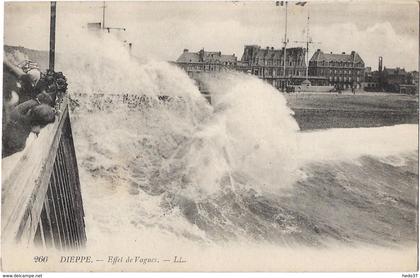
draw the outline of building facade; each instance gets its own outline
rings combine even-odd
[[[415,80],[413,75],[411,72],[407,72],[404,68],[388,68],[384,67],[381,77],[383,90],[387,92],[393,92],[407,94],[414,94],[418,93],[418,85]]]
[[[338,88],[344,89],[351,88],[361,88],[364,81],[364,74],[365,64],[359,54],[353,51],[349,54],[344,53],[339,54],[325,53],[318,49],[313,55],[309,62],[309,76],[318,76],[326,78],[328,85],[332,85]]]
[[[258,76],[260,78],[266,81],[278,89],[285,89],[285,86],[290,85],[300,85],[306,77],[305,49],[300,47],[290,48],[286,49],[286,72],[284,72],[284,48],[280,49],[275,49],[271,47],[262,48],[257,45],[248,45],[244,47],[244,52],[240,61],[237,66],[237,70]]]
[[[189,76],[194,77],[198,74],[204,72],[215,72],[222,71],[235,70],[237,65],[237,58],[235,54],[229,55],[223,55],[220,51],[216,52],[213,51],[209,52],[202,49],[198,52],[191,52],[190,53],[188,49],[184,49],[183,53],[180,56],[176,61],[176,64],[182,68],[187,72]]]
[[[377,71],[369,71],[365,70],[365,76],[364,81],[362,84],[363,89],[366,91],[373,91],[377,92],[382,91],[381,86],[379,72]]]
[[[419,94],[419,72],[417,71],[411,71],[410,74],[412,78],[412,84],[414,85],[415,89],[415,93],[418,94]]]
[[[383,86],[385,91],[392,91],[396,92],[399,91],[399,86],[402,85],[407,85],[412,84],[411,75],[402,68],[396,67],[398,68],[388,68],[384,67],[382,74]]]
[[[246,45],[242,56],[239,62],[235,54],[225,55],[218,51],[206,51],[203,49],[197,52],[191,52],[186,48],[175,63],[187,72],[189,76],[196,80],[201,73],[205,73],[234,70],[254,75],[264,80],[273,86],[283,91],[290,85],[301,85],[304,80],[308,78],[312,85],[332,85],[344,89],[353,87],[360,89],[365,78],[364,71],[364,62],[358,54],[353,51],[349,54],[326,54],[318,49],[310,59],[307,78],[306,73],[306,63],[305,61],[306,49],[301,47],[286,48],[286,64],[284,67],[284,48],[278,49],[271,47],[263,48],[257,45]]]
[[[407,72],[404,68],[389,68],[383,67],[383,61],[382,57],[379,57],[378,66],[378,70],[374,71],[365,71],[365,81],[363,84],[364,91],[387,92],[409,94],[418,94],[418,71]]]
[[[286,71],[284,74],[284,48],[280,49],[275,49],[271,47],[262,48],[257,45],[246,45],[240,62],[235,55],[224,55],[220,52],[208,52],[203,49],[198,52],[191,52],[185,49],[175,63],[187,72],[189,76],[197,80],[200,73],[206,73],[233,70],[255,75],[269,83],[275,87],[283,90],[289,85],[300,85],[306,78],[305,49],[300,47],[290,48],[286,49]],[[311,82],[317,84],[326,80],[324,77],[310,77]]]

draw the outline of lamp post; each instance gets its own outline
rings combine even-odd
[[[50,15],[50,39],[49,58],[49,69],[54,72],[55,58],[55,39],[56,19],[56,2],[52,1],[50,5],[51,6]]]

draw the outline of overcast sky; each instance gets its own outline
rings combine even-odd
[[[106,26],[127,28],[127,32],[121,32],[120,36],[132,42],[134,54],[140,56],[151,56],[158,59],[169,60],[176,60],[184,48],[194,51],[201,49],[220,51],[226,54],[234,53],[240,58],[245,44],[257,44],[263,47],[269,46],[280,47],[284,36],[284,7],[276,7],[274,0],[264,2],[107,2],[106,17]],[[289,5],[288,36],[291,46],[299,45],[295,41],[306,41],[304,31],[308,9],[310,13],[310,35],[317,44],[312,45],[311,53],[319,48],[326,52],[349,52],[353,50],[359,52],[366,65],[376,69],[378,56],[383,56],[385,66],[390,67],[400,66],[412,71],[418,68],[418,46],[419,10],[416,0],[372,1],[313,1],[304,7],[296,6],[292,1]],[[49,19],[49,2],[7,2],[4,9],[5,25],[4,35],[5,43],[11,45],[19,45],[35,49],[48,49]],[[58,2],[57,15],[57,51],[64,50],[65,39],[77,39],[77,32],[88,22],[100,22],[102,18],[102,2]]]

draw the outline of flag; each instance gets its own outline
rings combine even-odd
[[[301,2],[297,2],[296,5],[303,6],[308,3],[305,1]]]
[[[278,5],[283,6],[284,5],[284,1],[276,1],[276,6],[280,6]]]

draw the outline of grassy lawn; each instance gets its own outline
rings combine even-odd
[[[418,124],[418,96],[378,93],[359,93],[355,95],[349,94],[345,94],[339,95],[335,93],[323,94],[300,93],[298,94],[285,94],[289,106],[295,113],[295,118],[302,130],[312,129],[335,128],[374,127],[411,123]]]

